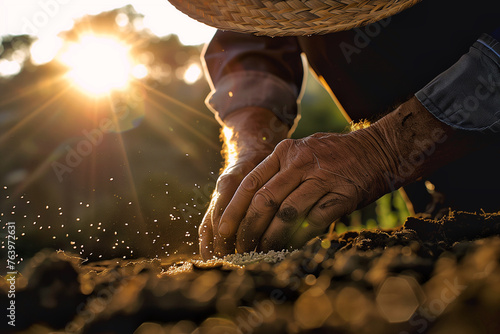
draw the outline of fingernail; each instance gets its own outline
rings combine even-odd
[[[229,228],[229,224],[228,224],[225,222],[221,222],[221,223],[219,227],[219,234],[224,237],[230,236],[229,235],[230,232]]]

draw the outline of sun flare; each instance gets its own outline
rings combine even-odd
[[[107,94],[114,90],[121,90],[127,87],[132,74],[133,64],[128,47],[112,37],[106,36],[95,36],[89,35],[81,37],[79,42],[68,45],[67,49],[61,56],[61,61],[69,68],[68,77],[82,90],[90,95],[98,96]]]

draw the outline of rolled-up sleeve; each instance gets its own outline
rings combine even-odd
[[[218,31],[206,49],[203,55],[205,67],[212,90],[206,100],[206,104],[221,122],[232,112],[247,107],[259,107],[269,109],[284,123],[292,127],[298,114],[298,104],[297,100],[300,94],[304,73],[301,55],[301,51],[296,39],[292,37],[277,38],[261,37],[238,33]]]
[[[441,74],[415,94],[421,103],[438,119],[454,128],[466,130],[498,133],[500,129],[500,43],[490,35],[484,34],[473,44],[468,53],[462,56],[457,63]]]

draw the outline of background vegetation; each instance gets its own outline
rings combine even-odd
[[[64,78],[67,68],[56,59],[42,65],[33,65],[30,52],[33,39],[27,36],[14,36],[3,38],[0,49],[0,60],[21,59],[22,70],[17,75],[0,77],[0,218],[2,225],[9,221],[16,221],[18,253],[21,258],[30,256],[42,248],[70,250],[89,260],[118,257],[163,256],[174,254],[193,254],[197,252],[197,227],[204,213],[221,165],[218,125],[203,103],[209,89],[205,79],[186,80],[186,71],[194,64],[199,66],[202,46],[184,46],[175,35],[161,39],[143,30],[136,29],[133,23],[139,16],[131,6],[83,19],[62,36],[66,43],[76,40],[79,32],[110,33],[132,45],[131,54],[147,66],[150,75],[132,82],[129,90],[96,99],[84,94]],[[347,125],[327,94],[311,76],[302,105],[302,119],[293,137],[299,138],[320,131],[343,132]],[[400,197],[388,195],[375,205],[348,217],[339,225],[340,229],[380,225],[387,227],[400,223],[407,213]],[[102,131],[102,121],[119,119],[119,126],[109,131]],[[78,159],[74,154],[83,149],[82,142],[92,142],[91,151]],[[117,15],[127,15],[129,24],[117,24]]]

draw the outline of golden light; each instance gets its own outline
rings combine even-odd
[[[143,64],[138,64],[134,66],[132,70],[132,75],[137,79],[142,79],[146,77],[149,73],[149,71],[147,67]]]
[[[18,62],[4,59],[0,59],[0,77],[8,77],[13,76],[17,74],[21,71],[22,67],[21,66]]]
[[[30,52],[31,56],[31,60],[34,65],[41,65],[49,62],[54,59],[61,48],[63,44],[63,40],[58,37],[50,37],[48,38],[43,38],[36,41],[31,45]]]
[[[67,76],[85,92],[91,95],[103,95],[115,90],[121,90],[127,87],[130,79],[133,66],[128,47],[112,37],[87,35],[81,37],[79,42],[70,44],[67,49],[61,56],[61,60],[70,70]]]
[[[238,152],[236,143],[234,139],[234,133],[233,128],[225,127],[222,128],[222,133],[225,139],[224,141],[227,145],[226,150],[227,157],[226,155],[227,166],[231,166],[235,164],[238,159]]]
[[[183,77],[184,81],[188,84],[192,84],[199,80],[202,76],[202,71],[201,67],[198,64],[194,63],[189,66],[185,72]]]
[[[124,27],[130,23],[129,18],[127,14],[123,13],[119,13],[116,17],[115,20],[116,24],[121,27]]]

